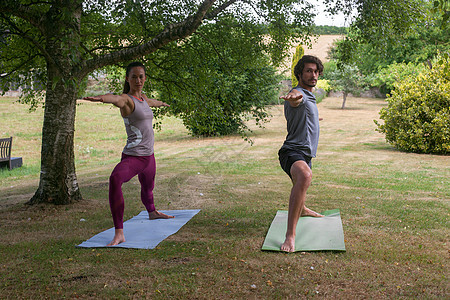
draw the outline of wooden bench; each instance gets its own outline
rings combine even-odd
[[[8,138],[4,138],[0,139],[0,167],[7,166],[10,170],[17,167],[21,167],[22,165],[22,158],[20,157],[11,157],[12,139],[12,137]]]

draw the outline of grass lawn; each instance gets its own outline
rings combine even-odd
[[[124,126],[117,109],[104,104],[82,103],[78,106],[75,136],[75,151],[78,179],[84,200],[69,206],[24,205],[32,196],[38,186],[42,117],[42,110],[28,113],[26,106],[17,103],[11,98],[0,98],[1,137],[13,136],[13,156],[23,156],[24,167],[12,170],[0,170],[0,291],[3,299],[54,299],[71,298],[94,299],[225,299],[297,299],[301,298],[374,299],[449,299],[449,232],[450,160],[448,156],[424,155],[399,152],[386,143],[383,136],[375,131],[374,119],[378,119],[378,111],[385,103],[381,99],[349,98],[347,110],[340,110],[341,98],[326,98],[318,105],[321,119],[321,135],[317,159],[313,159],[313,182],[308,192],[307,206],[318,211],[340,208],[344,229],[347,252],[314,252],[290,254],[260,251],[265,235],[277,210],[287,208],[291,183],[278,165],[277,152],[285,137],[285,122],[281,106],[271,106],[272,119],[264,130],[254,127],[253,146],[238,137],[210,138],[194,138],[189,136],[178,118],[163,119],[163,129],[156,133],[155,152],[157,163],[155,197],[157,209],[202,209],[199,213],[176,234],[166,239],[155,250],[111,249],[81,249],[74,246],[96,234],[113,226],[108,204],[108,177],[118,160],[125,141]],[[125,221],[144,209],[139,198],[139,182],[134,179],[123,185],[125,200]]]

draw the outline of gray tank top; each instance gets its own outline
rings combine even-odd
[[[298,86],[299,87],[294,88],[303,94],[303,102],[297,107],[291,107],[287,100],[284,104],[284,111],[287,122],[287,134],[286,139],[281,149],[293,150],[300,152],[309,157],[316,157],[319,138],[319,122],[318,111],[314,95],[310,92]]]
[[[127,95],[134,101],[135,109],[131,114],[123,118],[127,135],[127,143],[122,152],[127,155],[138,156],[151,156],[154,152],[154,133],[152,125],[153,113],[147,102],[143,98],[139,99],[133,96]]]

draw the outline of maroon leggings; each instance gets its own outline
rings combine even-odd
[[[109,180],[109,201],[115,229],[123,229],[124,200],[122,190],[122,184],[130,180],[137,175],[141,185],[141,200],[149,213],[155,210],[153,195],[154,182],[156,170],[156,165],[154,155],[148,156],[131,156],[122,153],[121,163],[117,164],[112,173]]]

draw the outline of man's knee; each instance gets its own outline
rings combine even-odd
[[[294,182],[294,184],[310,185],[312,178],[312,172],[308,165],[305,161],[301,161],[297,161],[292,165],[291,170],[291,175]]]

